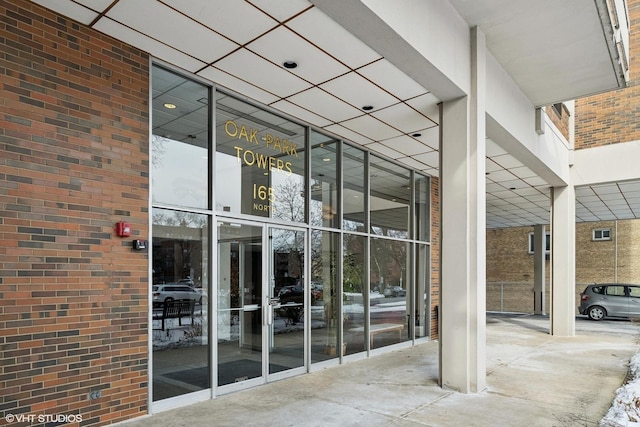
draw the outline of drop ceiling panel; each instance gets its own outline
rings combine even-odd
[[[278,97],[251,84],[214,67],[207,67],[197,74],[221,86],[260,102],[268,105],[279,99]]]
[[[290,0],[284,1],[262,0],[249,0],[249,2],[262,10],[279,21],[284,21],[310,7],[310,3],[306,0]]]
[[[501,166],[506,169],[521,167],[524,165],[514,157],[508,154],[503,154],[505,155],[492,156],[492,160]]]
[[[398,136],[400,132],[392,128],[369,115],[365,115],[342,122],[341,124],[348,129],[366,136],[371,139],[380,141]]]
[[[245,44],[279,24],[275,20],[248,3],[240,1],[180,0],[163,0],[166,4],[183,13],[207,27],[215,30],[241,45]],[[239,25],[239,22],[250,23],[250,25]]]
[[[291,28],[306,39],[312,41],[315,45],[352,69],[358,68],[381,58],[378,54],[357,38],[338,24],[317,8],[312,8],[286,23],[287,27]]]
[[[297,92],[304,90],[310,86],[307,82],[292,74],[283,68],[279,67],[249,51],[245,49],[241,49],[217,62],[214,66],[230,74],[234,75],[263,89],[280,97],[286,97]]]
[[[381,59],[360,69],[357,72],[370,80],[375,82],[400,100],[406,100],[423,95],[428,91],[385,59]]]
[[[206,65],[202,62],[194,58],[129,28],[110,19],[102,18],[94,26],[95,29],[111,36],[116,37],[120,40],[130,44],[136,46],[152,55],[169,63],[179,63],[184,70],[194,72]]]
[[[339,122],[364,114],[361,111],[320,89],[314,88],[298,93],[288,98],[289,101],[312,112],[328,119],[334,122]]]
[[[381,143],[376,142],[371,144],[366,145],[366,148],[372,151],[393,159],[397,159],[405,156],[404,154],[392,149],[385,145]]]
[[[357,108],[361,108],[364,106],[372,106],[374,111],[400,102],[395,98],[358,74],[352,72],[323,84],[320,87],[328,92],[332,93],[349,104]]]
[[[406,135],[402,135],[397,137],[382,141],[382,145],[383,144],[399,152],[404,154],[406,156],[418,154],[422,154],[433,151],[431,148],[425,145],[411,137]]]
[[[355,132],[339,124],[327,126],[324,129],[337,135],[340,135],[346,139],[355,143],[363,145],[369,144],[375,141],[365,136]]]
[[[300,37],[289,29],[285,27],[280,27],[247,45],[248,49],[273,62],[280,65],[287,61],[293,61],[299,65],[295,68],[288,71],[314,84],[319,84],[349,71],[349,69]]]
[[[199,58],[208,63],[215,61],[238,47],[238,45],[234,43],[196,22],[154,0],[138,0],[133,2],[119,2],[107,12],[109,17],[156,40],[162,42],[196,58]],[[146,16],[153,16],[153,19],[140,19]],[[170,31],[176,27],[180,31]]]
[[[331,124],[332,122],[323,117],[296,105],[284,100],[271,104],[272,107],[292,116],[303,120],[315,126],[320,127],[324,127]]]
[[[415,109],[422,114],[428,117],[435,124],[439,124],[439,108],[438,104],[440,101],[436,96],[431,93],[428,93],[405,101],[406,103]]]
[[[370,114],[405,134],[411,134],[430,125],[430,120],[413,109],[404,104],[400,103],[374,112]]]
[[[439,165],[439,152],[437,151],[429,151],[431,152],[419,154],[412,156],[421,162],[426,164],[433,168],[437,168]]]
[[[421,171],[425,169],[427,165],[423,164],[423,163],[418,161],[411,157],[402,157],[404,158],[399,158],[398,161],[399,161],[411,168],[416,169]]]
[[[32,0],[33,2],[41,5],[46,8],[53,10],[86,25],[90,24],[99,14],[72,1],[60,0],[53,2],[50,0]],[[98,8],[99,4],[95,6]]]

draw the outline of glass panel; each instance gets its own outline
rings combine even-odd
[[[409,214],[411,183],[409,170],[380,158],[371,155],[370,178],[370,213],[371,231],[375,234],[399,238],[409,238]]]
[[[270,285],[269,296],[273,306],[274,317],[269,329],[269,375],[288,369],[304,366],[304,329],[305,325],[304,306],[304,300],[307,289],[304,278],[304,263],[305,231],[298,231],[272,228],[269,232],[270,252]]]
[[[209,208],[209,162],[208,158],[209,136],[209,110],[208,106],[209,88],[158,67],[154,67],[152,75],[153,104],[152,121],[152,203],[161,203],[188,207]]]
[[[428,329],[430,325],[429,319],[430,313],[430,290],[429,246],[420,244],[416,246],[416,253],[415,306],[415,337],[417,338],[429,336],[430,332]]]
[[[159,400],[203,389],[210,388],[208,336],[208,300],[209,282],[208,278],[209,240],[209,216],[154,208],[153,213],[152,243],[153,275],[152,295],[153,305],[153,401]]]
[[[415,174],[414,189],[415,187],[415,216],[416,238],[418,240],[428,242],[430,238],[430,214],[429,216],[431,194],[430,193],[430,185],[429,178],[421,175]]]
[[[218,222],[218,318],[218,385],[221,386],[262,376],[262,283],[263,279],[262,234],[262,227],[243,225],[224,222]]]
[[[220,211],[281,219],[286,221],[305,222],[305,189],[304,184],[305,170],[304,149],[306,128],[229,96],[217,92],[216,117],[216,210]]]
[[[338,215],[338,203],[339,197],[337,177],[337,165],[338,141],[319,133],[312,131],[311,136],[312,141],[311,162],[311,190],[310,221],[312,226],[317,226],[339,228]]]
[[[339,293],[337,277],[339,234],[330,232],[313,231],[311,235],[311,303],[310,307],[311,325],[311,359],[312,363],[332,358],[339,356],[338,345]]]
[[[365,226],[365,204],[366,200],[365,187],[365,153],[357,148],[344,144],[343,151],[343,229],[349,231],[366,231]]]
[[[370,328],[369,332],[370,348],[377,348],[408,340],[407,292],[408,284],[407,276],[409,264],[409,243],[390,240],[372,239],[370,249],[371,253],[370,260],[370,282],[372,296],[370,300]],[[375,292],[376,298],[372,298]]]
[[[343,306],[343,345],[346,349],[346,354],[350,354],[366,351],[365,330],[365,321],[364,298],[363,291],[366,290],[366,266],[365,262],[366,252],[366,237],[355,235],[345,234],[343,238]]]

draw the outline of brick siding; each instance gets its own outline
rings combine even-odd
[[[430,238],[431,245],[430,249],[431,253],[431,323],[430,338],[435,340],[439,338],[439,323],[440,287],[440,210],[439,187],[439,178],[432,176],[431,181],[431,240]]]
[[[0,152],[0,390],[0,425],[6,414],[82,415],[82,426],[109,424],[147,413],[148,253],[132,251],[132,238],[148,239],[148,117],[149,57],[144,53],[27,1],[0,1]],[[114,224],[122,219],[132,224],[134,233],[130,240],[114,236]],[[90,392],[101,392],[101,397],[89,400]]]
[[[640,97],[640,31],[633,30],[640,28],[640,0],[627,0],[631,28],[630,41],[630,80],[627,88],[578,99],[575,106],[575,148],[579,149],[640,140]]]

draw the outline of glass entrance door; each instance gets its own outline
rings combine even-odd
[[[308,288],[304,280],[306,230],[270,227],[263,225],[222,221],[218,223],[217,346],[217,386],[231,390],[253,386],[270,380],[305,372],[305,331],[307,322],[304,308]]]
[[[269,289],[264,293],[268,295],[267,329],[268,359],[268,376],[277,377],[280,372],[304,367],[305,357],[305,329],[306,321],[305,298],[308,286],[305,282],[305,230],[276,228],[270,227],[268,231],[269,251]]]

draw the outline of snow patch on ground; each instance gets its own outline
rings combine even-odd
[[[617,389],[610,409],[600,422],[600,427],[612,427],[616,426],[633,427],[640,427],[640,352],[631,358],[627,382]]]

